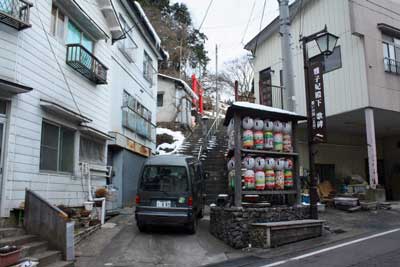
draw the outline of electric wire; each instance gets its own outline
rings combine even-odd
[[[199,32],[202,27],[205,21],[209,11],[213,2],[213,0],[210,0],[210,1],[205,14],[200,25],[198,29]]]
[[[265,10],[267,0],[264,0],[264,2],[262,12],[261,21],[260,19],[259,33],[256,38],[256,41],[254,51],[254,57],[256,54],[258,44],[258,40],[261,32],[262,26]]]
[[[240,43],[243,44],[243,42],[247,33],[249,27],[253,14],[255,8],[256,0],[254,0],[252,8],[250,14],[249,19],[243,34],[242,37],[242,38]]]

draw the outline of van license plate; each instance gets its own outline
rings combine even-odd
[[[159,201],[159,199],[156,203],[156,206],[159,207],[163,208],[167,208],[171,207],[171,201]]]

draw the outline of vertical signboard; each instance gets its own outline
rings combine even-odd
[[[311,112],[312,138],[312,143],[323,143],[327,142],[326,127],[325,99],[324,96],[323,71],[323,67],[321,62],[310,63],[309,74],[309,102]]]

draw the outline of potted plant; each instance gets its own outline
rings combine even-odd
[[[14,246],[7,246],[9,245],[0,248],[0,267],[5,267],[10,266],[17,263],[20,259],[21,248]]]

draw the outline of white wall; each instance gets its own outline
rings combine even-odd
[[[143,70],[144,50],[152,58],[154,70],[158,70],[158,59],[156,54],[151,48],[137,28],[136,26],[129,33],[133,38],[138,47],[135,52],[134,62],[129,62],[125,56],[121,52],[118,47],[118,40],[111,48],[112,53],[111,66],[111,92],[112,96],[111,114],[110,127],[111,131],[120,133],[133,140],[155,151],[155,144],[150,141],[143,138],[131,131],[122,127],[122,112],[121,108],[123,91],[125,90],[131,95],[135,97],[148,109],[152,112],[152,123],[156,125],[156,100],[158,83],[157,78],[157,73],[153,73],[153,82],[152,86],[143,76]],[[133,21],[124,8],[120,1],[114,1],[114,5],[117,13],[122,15],[130,28],[133,24]]]
[[[157,122],[173,122],[176,112],[176,95],[175,82],[171,80],[160,77],[158,79],[158,93],[164,93],[163,100],[163,106],[161,107],[157,107]]]
[[[324,75],[326,107],[327,115],[332,115],[363,107],[368,106],[368,96],[364,54],[363,40],[351,34],[349,5],[348,0],[313,0],[302,10],[303,26],[303,36],[309,35],[323,29],[326,23],[330,32],[340,37],[338,44],[341,46],[342,60],[342,68],[328,73]],[[281,60],[281,53],[280,36],[276,33],[264,42],[258,44],[255,61],[255,94],[259,104],[259,72],[264,69],[271,67],[275,72],[272,76],[272,85],[280,85],[279,71],[282,67]],[[302,50],[299,43],[300,23],[299,15],[291,23],[292,51],[295,78],[296,111],[301,114],[306,115],[305,98],[303,60]],[[310,46],[310,57],[313,56],[313,51],[315,51],[315,45]]]
[[[12,97],[8,125],[7,147],[4,152],[5,156],[4,174],[1,215],[6,217],[11,208],[19,206],[24,199],[24,188],[31,188],[55,204],[80,205],[85,198],[84,189],[81,182],[80,173],[68,174],[45,172],[39,170],[41,130],[43,117],[56,120],[61,123],[69,124],[60,118],[53,117],[40,108],[39,101],[43,98],[56,102],[69,109],[80,112],[94,121],[89,125],[103,131],[107,131],[109,123],[110,91],[109,85],[96,85],[91,82],[71,68],[65,64],[66,52],[65,45],[49,35],[49,39],[62,69],[68,79],[71,91],[67,87],[47,41],[45,31],[48,33],[50,29],[51,10],[52,0],[33,1],[34,6],[31,10],[30,22],[32,27],[19,32],[9,28],[5,30],[3,24],[0,29],[0,70],[14,68],[3,57],[3,54],[12,59],[15,52],[15,72],[9,75],[16,77],[16,81],[34,88],[32,92]],[[110,47],[111,41],[100,40],[96,43],[94,53],[108,68],[111,64]],[[77,1],[105,32],[109,33],[100,11],[86,1]],[[105,179],[94,180],[94,186],[105,184]],[[43,31],[39,16],[45,26]],[[75,154],[75,166],[78,162],[77,156]]]

